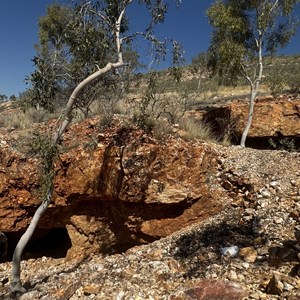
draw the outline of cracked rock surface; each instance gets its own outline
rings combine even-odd
[[[146,245],[136,246],[122,253],[110,255],[92,254],[87,257],[67,261],[63,258],[55,259],[48,257],[24,260],[22,264],[22,281],[29,292],[20,296],[11,294],[9,287],[11,264],[7,262],[0,264],[0,299],[73,299],[168,299],[172,300],[201,299],[300,299],[299,235],[300,209],[300,154],[281,151],[254,150],[249,148],[243,149],[237,146],[227,147],[208,145],[217,153],[218,163],[215,171],[211,176],[208,187],[218,195],[224,203],[223,209],[195,223]],[[232,248],[238,249],[237,253],[220,250]]]

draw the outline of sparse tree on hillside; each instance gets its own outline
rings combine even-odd
[[[87,15],[96,16],[98,21],[105,33],[114,43],[115,47],[113,52],[112,52],[106,65],[101,67],[80,82],[75,88],[71,94],[64,110],[63,119],[53,136],[52,140],[47,145],[46,141],[42,156],[44,157],[45,171],[46,176],[45,183],[46,188],[41,205],[38,208],[33,217],[29,226],[26,231],[22,236],[16,247],[13,257],[12,284],[12,291],[22,293],[26,291],[22,286],[20,279],[21,267],[20,268],[21,256],[24,248],[30,239],[36,227],[39,220],[50,204],[54,187],[53,180],[54,175],[53,168],[56,151],[57,146],[63,134],[72,120],[72,115],[80,94],[88,85],[101,76],[116,69],[124,67],[123,52],[123,44],[138,36],[142,36],[149,41],[153,43],[156,55],[165,55],[167,43],[171,42],[177,53],[174,53],[174,57],[180,58],[178,43],[172,40],[168,39],[161,42],[156,39],[153,32],[153,26],[159,23],[163,23],[168,8],[167,3],[163,0],[107,0],[98,2],[92,1],[81,3],[80,9]],[[124,35],[122,29],[129,21],[126,17],[126,11],[129,5],[134,3],[141,5],[146,5],[151,17],[150,25],[143,31],[134,33],[129,36]]]
[[[55,102],[63,97],[64,92],[69,92],[76,87],[76,85],[99,68],[105,65],[111,48],[109,44],[111,41],[105,33],[104,29],[101,23],[97,22],[97,16],[93,14],[86,14],[86,6],[79,5],[74,8],[58,4],[54,4],[47,7],[47,14],[39,19],[39,41],[36,46],[37,54],[33,60],[36,70],[27,77],[27,81],[31,86],[31,105],[34,106],[38,105],[51,112],[58,106]]]
[[[201,81],[204,75],[206,75],[208,72],[208,55],[206,52],[202,52],[192,59],[191,70],[192,68],[192,73],[196,74],[197,77],[198,75],[198,81],[197,88],[198,92],[200,91]]]
[[[114,52],[114,43],[112,35],[107,35],[106,24],[98,22],[98,16],[96,10],[92,14],[89,5],[76,5],[74,8],[58,4],[52,4],[47,9],[47,14],[39,19],[39,41],[36,46],[37,54],[33,60],[36,70],[27,77],[27,81],[31,86],[32,93],[30,102],[32,106],[38,105],[51,112],[57,107],[62,105],[61,98],[65,98],[65,95],[75,88],[77,84],[103,66],[111,59]],[[123,50],[124,58],[126,65],[120,69],[118,73],[123,81],[128,79],[130,72],[139,66],[138,61],[138,56],[130,47],[130,41],[127,41],[126,46]],[[98,90],[103,94],[103,77],[93,82],[93,88],[86,89],[81,95],[77,102],[77,107],[83,111],[87,110],[95,98]],[[123,35],[128,29],[127,22],[124,21],[120,30]],[[114,83],[113,79],[119,77],[106,75],[106,79],[110,77],[104,84]],[[112,11],[109,13],[116,13]]]
[[[222,76],[227,76],[231,79],[234,80],[240,76],[244,77],[250,85],[250,96],[249,111],[247,123],[241,139],[240,145],[245,148],[245,143],[252,121],[255,100],[263,77],[263,55],[266,53],[275,53],[278,48],[286,46],[295,32],[297,23],[293,20],[293,11],[299,0],[218,0],[208,9],[207,14],[211,24],[214,28],[211,44],[209,51],[210,55],[210,64],[217,73]]]
[[[17,99],[18,98],[14,95],[12,95],[9,97],[9,101],[16,101]]]
[[[4,102],[7,101],[8,98],[7,95],[3,94],[1,95],[0,96],[0,102]]]

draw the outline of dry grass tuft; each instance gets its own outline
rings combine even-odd
[[[183,118],[180,123],[180,127],[184,130],[183,137],[187,140],[191,140],[196,139],[208,141],[217,143],[217,140],[215,136],[214,136],[209,124],[190,118]]]
[[[231,144],[231,140],[229,135],[226,135],[221,139],[215,136],[209,124],[204,122],[200,120],[196,120],[191,118],[185,118],[181,120],[180,126],[184,131],[182,135],[183,138],[187,140],[194,140],[194,139],[207,141],[210,142],[220,144],[224,146],[230,146]]]
[[[37,110],[33,108],[27,109],[25,112],[19,108],[15,108],[15,109],[2,112],[0,115],[0,127],[4,127],[10,129],[15,129],[19,130],[30,129],[33,125],[35,123],[40,123],[48,120],[55,117],[55,115],[52,115],[42,109]]]

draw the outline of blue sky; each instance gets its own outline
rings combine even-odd
[[[38,41],[38,18],[46,14],[46,7],[55,1],[60,3],[64,0],[0,0],[0,36],[1,40],[0,57],[0,94],[5,94],[8,96],[14,94],[18,96],[20,92],[24,91],[27,87],[24,82],[25,76],[30,74],[33,70],[33,65],[31,60],[35,54],[34,44]],[[169,36],[179,41],[183,46],[185,50],[185,57],[188,62],[201,51],[206,51],[209,45],[211,30],[204,12],[211,4],[214,0],[182,0],[180,7],[176,9],[175,4],[170,6],[170,9],[164,24],[159,26],[156,31],[160,37]],[[146,17],[145,11],[138,9],[138,5],[131,5],[129,12],[131,19],[131,30],[140,30],[144,29]],[[298,32],[286,49],[279,52],[287,54],[293,54],[300,53],[300,33]],[[163,67],[168,66],[168,62],[164,62]],[[147,58],[142,61],[147,64]]]

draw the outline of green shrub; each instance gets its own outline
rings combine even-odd
[[[166,129],[172,125],[177,124],[191,105],[194,100],[194,94],[182,84],[180,92],[167,92],[161,87],[160,78],[157,72],[153,72],[149,78],[148,84],[137,109],[134,114],[134,121],[142,128],[149,131],[159,127],[157,124],[161,124]],[[183,83],[174,82],[178,85]],[[163,131],[169,132],[169,129]]]
[[[8,108],[12,111],[3,111],[0,115],[0,126],[8,128],[13,128],[22,130],[25,129],[29,129],[33,127],[33,123],[39,123],[44,122],[56,117],[56,114],[51,114],[43,109],[36,109],[32,107],[25,109],[27,110],[22,110],[20,106],[16,105]]]
[[[294,74],[294,76],[290,76],[289,80],[287,82],[287,86],[288,84],[289,89],[291,92],[296,93],[300,92],[300,74]]]
[[[278,139],[280,140],[275,140],[271,138],[268,141],[272,149],[277,150],[284,150],[290,152],[296,152],[297,150],[295,144],[295,140],[286,138]]]
[[[285,77],[282,73],[282,71],[281,69],[277,67],[278,68],[274,68],[274,72],[269,76],[267,77],[266,84],[269,89],[270,89],[271,95],[275,97],[283,93],[284,92],[285,82]]]
[[[31,154],[35,155],[41,158],[40,171],[41,169],[40,187],[37,193],[43,198],[48,191],[49,187],[51,187],[52,183],[55,173],[54,168],[54,164],[55,160],[57,160],[59,152],[58,151],[57,145],[54,145],[51,137],[46,135],[36,134],[33,138],[31,142]]]

